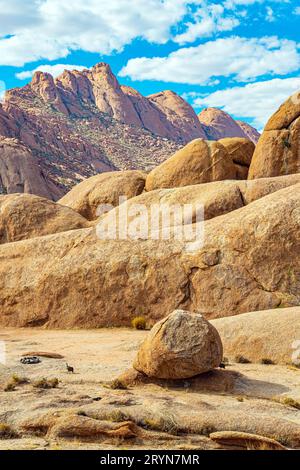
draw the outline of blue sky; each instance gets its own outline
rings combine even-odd
[[[216,106],[262,129],[267,119],[286,98],[300,88],[300,0],[225,0],[221,1],[149,0],[28,0],[0,0],[0,96],[5,89],[24,85],[30,81],[33,72],[37,69],[48,71],[56,76],[65,68],[90,67],[100,61],[108,62],[121,83],[133,86],[145,95],[170,88],[180,94],[192,104],[198,113],[205,106]]]

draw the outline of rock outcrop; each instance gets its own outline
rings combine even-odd
[[[95,220],[100,214],[96,212],[100,204],[108,204],[114,207],[118,206],[120,197],[131,198],[138,195],[143,191],[145,184],[146,174],[141,171],[125,171],[123,172],[108,172],[94,176],[83,181],[76,186],[59,201],[60,204],[67,206],[76,211],[88,220]]]
[[[300,335],[300,307],[282,308],[271,310],[259,311],[213,320],[212,323],[218,331],[222,339],[224,350],[224,355],[233,361],[238,356],[244,357],[252,362],[260,363],[265,359],[270,360],[277,364],[291,364],[296,361],[300,363],[300,345],[297,346]]]
[[[101,221],[103,223],[114,220],[118,229],[127,223],[134,224],[135,220],[137,224],[141,219],[141,214],[140,207],[147,211],[149,221],[153,212],[154,207],[160,210],[160,217],[158,226],[155,230],[160,230],[167,227],[162,224],[167,223],[170,228],[182,222],[175,217],[170,216],[162,220],[162,215],[165,207],[175,208],[179,205],[183,209],[185,205],[191,205],[191,218],[184,223],[190,224],[203,219],[208,220],[221,215],[231,212],[267,195],[289,186],[300,183],[300,174],[271,178],[264,178],[256,180],[234,181],[224,181],[200,184],[175,188],[163,189],[159,189],[143,193],[130,199],[109,212]],[[150,237],[152,227],[148,224],[147,233]]]
[[[219,140],[225,138],[235,137],[246,138],[251,140],[255,143],[257,143],[260,134],[250,125],[240,121],[236,121],[227,113],[220,109],[211,107],[202,110],[200,114],[199,112],[198,118],[201,124],[204,129],[205,133],[210,140]]]
[[[44,198],[29,194],[10,194],[12,195],[0,196],[0,243],[7,243],[65,231],[89,227],[89,222],[71,209],[62,206]]]
[[[236,175],[236,170],[233,162],[225,147],[218,142],[212,141],[207,141],[200,139],[196,139],[177,152],[171,157],[149,173],[146,180],[146,190],[149,191],[160,188],[168,188],[184,186],[228,179],[234,179]]]
[[[236,170],[236,179],[240,179],[243,180],[247,179],[249,169],[254,151],[255,151],[255,146],[252,141],[244,138],[225,138],[218,141],[226,148],[235,166]]]
[[[51,199],[57,199],[62,193],[61,189],[47,179],[39,167],[30,149],[16,139],[8,138],[2,138],[0,135],[0,193],[31,193]]]
[[[165,91],[148,96],[149,102],[153,104],[165,115],[167,120],[171,123],[174,132],[173,136],[178,140],[179,138],[184,144],[196,138],[201,138],[205,139],[207,138],[206,134],[193,109],[185,100],[175,93],[169,90]]]
[[[230,448],[236,450],[277,450],[289,450],[278,441],[260,435],[234,431],[221,431],[217,432],[211,433],[209,437],[214,441],[226,448]]]
[[[205,221],[204,243],[187,243],[183,240],[99,240],[93,229],[83,229],[41,237],[0,246],[0,326],[41,326],[58,328],[81,327],[89,328],[105,326],[130,325],[133,318],[139,315],[145,316],[151,324],[164,317],[175,309],[184,309],[202,313],[208,320],[252,311],[300,305],[299,264],[299,205],[300,183],[264,197],[230,213]]]
[[[200,315],[181,310],[176,310],[164,319],[157,323],[152,329],[140,347],[136,358],[133,365],[135,369],[150,377],[165,379],[183,379],[192,377],[209,371],[219,366],[222,360],[223,354],[222,344],[217,330],[207,321]]]
[[[259,141],[254,154],[249,172],[249,179],[299,173],[300,169],[300,91],[288,99],[269,120]]]

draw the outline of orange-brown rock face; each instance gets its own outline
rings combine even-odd
[[[143,190],[145,185],[146,174],[140,171],[127,171],[123,172],[106,172],[102,174],[96,175],[83,181],[77,185],[58,202],[65,206],[67,206],[76,211],[89,220],[94,220],[98,218],[97,210],[100,204],[109,204],[114,207],[118,206],[120,197],[124,197],[129,199],[140,194]]]
[[[88,228],[89,222],[72,209],[60,205],[48,199],[39,197],[31,194],[9,194],[11,195],[0,196],[0,244],[23,240],[55,233],[82,228]]]
[[[300,172],[300,91],[288,99],[269,120],[259,141],[254,154],[249,172],[249,179],[273,176],[292,174]]]
[[[225,147],[233,162],[235,166],[236,170],[236,174],[235,178],[243,180],[248,178],[248,174],[249,168],[255,148],[255,146],[252,141],[245,138],[225,138],[218,141]]]
[[[42,326],[61,328],[76,327],[90,328],[107,326],[130,325],[132,319],[138,315],[143,315],[151,322],[160,320],[177,308],[201,313],[208,319],[223,317],[251,311],[298,305],[300,301],[299,268],[299,202],[300,184],[273,193],[227,214],[205,221],[204,244],[192,244],[179,240],[106,240],[98,239],[93,229],[81,229],[13,243],[7,243],[0,246],[0,326]]]
[[[208,141],[201,139],[195,139],[164,162],[149,173],[146,180],[146,191],[162,188],[170,188],[230,179],[235,179],[236,175],[236,168],[229,154],[226,149],[221,143],[213,141]]]

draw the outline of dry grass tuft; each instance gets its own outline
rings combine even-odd
[[[146,319],[142,316],[137,316],[139,317],[135,317],[132,321],[131,324],[134,329],[141,330],[145,330],[147,325]]]
[[[48,389],[57,388],[59,384],[59,380],[57,378],[49,379],[43,378],[37,380],[33,383],[33,387],[35,388],[44,389]]]
[[[0,423],[0,439],[11,439],[17,437],[17,435],[16,431],[14,431],[10,425],[6,423]]]
[[[114,379],[110,384],[110,388],[114,390],[127,390],[128,388],[126,384],[121,380],[119,379]]]
[[[235,357],[235,361],[236,363],[245,364],[249,364],[252,362],[249,359],[241,355],[239,355]]]

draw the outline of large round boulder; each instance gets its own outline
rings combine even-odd
[[[29,194],[21,193],[23,194],[13,194],[0,196],[0,244],[18,241],[72,230],[85,228],[89,227],[90,223],[78,213],[67,207],[62,206],[45,198]]]
[[[163,379],[180,379],[189,378],[211,370],[219,366],[222,360],[223,350],[220,337],[216,329],[200,314],[192,314],[183,310],[176,310],[164,319],[154,325],[148,336],[139,349],[137,356],[133,365],[135,369],[151,377]]]
[[[253,142],[245,138],[225,138],[218,141],[226,148],[235,166],[236,170],[236,179],[247,179],[248,175],[249,167],[251,163],[252,157],[255,150],[255,146]]]
[[[191,142],[149,173],[146,180],[146,190],[149,191],[156,189],[177,187],[230,179],[234,179],[236,174],[236,170],[233,162],[224,146],[218,142],[200,139],[196,139]]]
[[[131,198],[138,195],[143,191],[145,184],[146,174],[141,171],[122,171],[108,172],[96,175],[85,180],[77,185],[58,202],[69,207],[76,211],[89,220],[93,220],[97,219],[97,210],[100,204],[108,204],[114,207],[119,205],[119,197]]]
[[[300,91],[289,98],[277,111],[269,120],[259,141],[255,150],[249,172],[249,179],[300,173]]]

